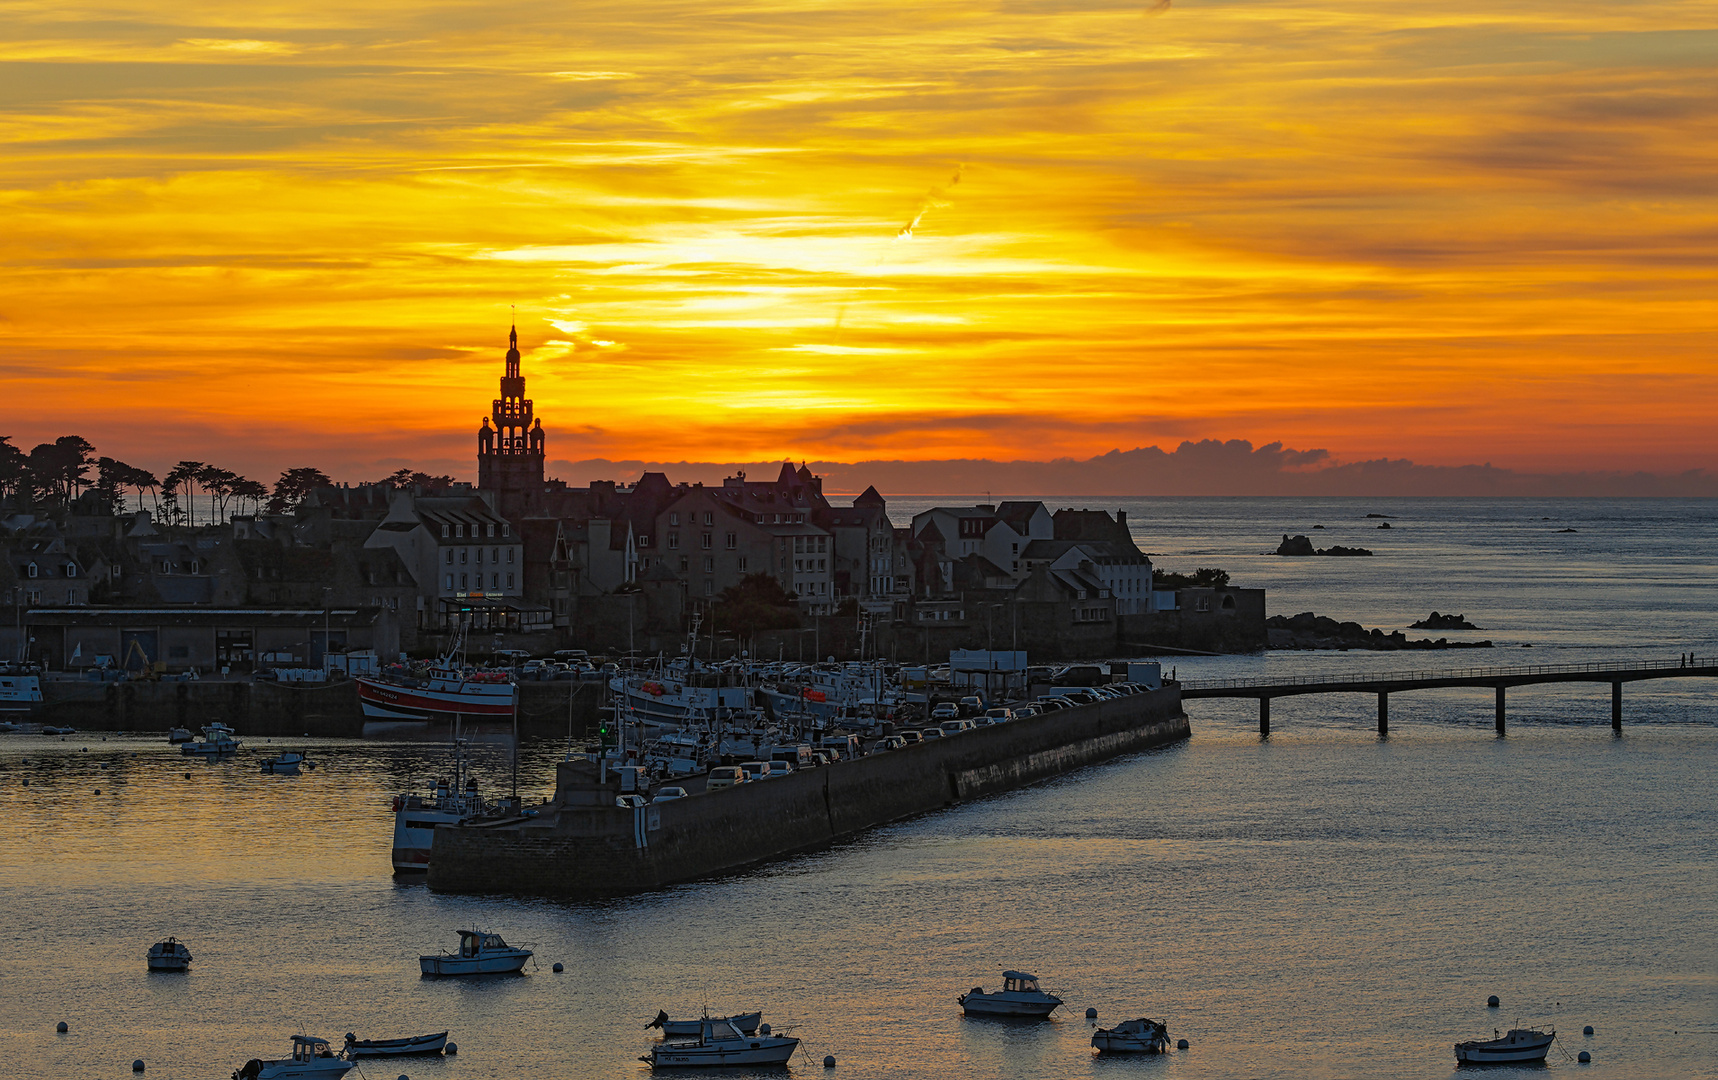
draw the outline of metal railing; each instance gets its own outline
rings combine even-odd
[[[1718,657],[1694,657],[1691,661],[1645,661],[1632,664],[1605,662],[1377,672],[1208,680],[1181,680],[1182,690],[1263,689],[1278,687],[1322,685],[1368,685],[1387,682],[1411,682],[1462,679],[1479,680],[1543,675],[1616,673],[1620,674],[1698,668],[1713,668],[1718,675]]]

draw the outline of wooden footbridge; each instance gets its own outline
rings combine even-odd
[[[1312,694],[1343,693],[1376,693],[1378,734],[1388,734],[1388,701],[1390,694],[1425,689],[1460,687],[1489,687],[1495,690],[1495,725],[1498,735],[1506,733],[1505,695],[1508,687],[1567,682],[1610,683],[1612,728],[1620,732],[1622,725],[1622,688],[1624,683],[1667,678],[1718,677],[1718,658],[1690,656],[1679,661],[1655,661],[1624,665],[1604,662],[1573,664],[1365,673],[1278,678],[1182,681],[1181,698],[1257,698],[1260,735],[1270,734],[1270,705],[1272,698]]]

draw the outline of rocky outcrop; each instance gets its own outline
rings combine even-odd
[[[1401,630],[1386,634],[1380,629],[1368,630],[1355,622],[1340,622],[1307,611],[1292,617],[1274,616],[1266,621],[1269,648],[1281,650],[1336,650],[1359,649],[1379,651],[1426,650],[1493,647],[1490,640],[1477,642],[1451,641],[1447,639],[1408,639]]]
[[[1374,553],[1369,549],[1336,545],[1326,549],[1315,549],[1309,538],[1304,535],[1297,535],[1293,537],[1283,534],[1281,543],[1274,553],[1283,556],[1370,556]]]
[[[1409,628],[1428,630],[1476,630],[1480,628],[1465,619],[1464,614],[1445,615],[1433,610],[1428,618],[1411,623]]]

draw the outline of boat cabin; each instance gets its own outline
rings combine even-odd
[[[462,957],[475,957],[484,952],[509,949],[500,935],[470,930],[459,930],[461,941],[458,955]]]
[[[706,1018],[701,1023],[700,1040],[706,1043],[717,1041],[741,1040],[748,1038],[733,1025],[728,1019],[710,1019]]]
[[[295,1034],[292,1038],[293,1044],[292,1062],[312,1062],[320,1058],[332,1058],[333,1054],[330,1044],[326,1039]]]
[[[1032,975],[1017,971],[1003,971],[1005,981],[1004,992],[1040,993],[1037,977]]]

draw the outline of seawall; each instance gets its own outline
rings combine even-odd
[[[611,790],[585,791],[586,806],[570,791],[566,764],[554,809],[530,819],[436,830],[429,874],[429,886],[442,891],[519,893],[575,898],[623,895],[728,872],[827,844],[867,828],[1007,790],[1106,759],[1174,742],[1191,734],[1175,687],[965,732],[951,738],[633,810],[617,808]]]

